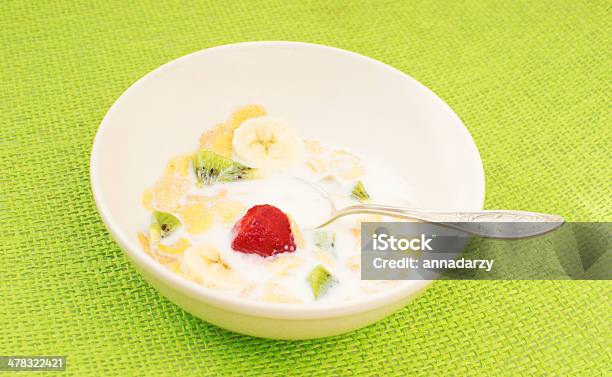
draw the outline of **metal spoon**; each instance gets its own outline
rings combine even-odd
[[[487,238],[510,239],[521,239],[541,235],[552,231],[560,227],[565,222],[564,218],[558,215],[523,211],[501,210],[459,211],[461,212],[420,210],[386,205],[372,204],[360,204],[348,206],[341,209],[337,209],[330,195],[322,188],[312,183],[300,179],[303,183],[307,184],[316,190],[329,202],[331,209],[331,217],[319,225],[315,229],[321,228],[344,216],[355,214],[373,214],[404,219],[413,220],[437,224],[478,236]]]

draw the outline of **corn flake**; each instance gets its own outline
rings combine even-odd
[[[263,107],[259,105],[248,105],[243,107],[239,108],[232,114],[228,123],[232,129],[232,131],[242,124],[245,120],[261,116],[267,115],[267,111]]]
[[[190,203],[182,207],[177,211],[179,216],[180,216],[187,232],[194,234],[200,234],[209,230],[213,225],[213,212],[204,204],[196,202],[194,203]]]
[[[142,199],[142,203],[143,207],[149,211],[154,211],[153,204],[152,206],[153,198],[153,192],[151,189],[147,189],[143,192]]]
[[[187,204],[191,205],[192,204],[201,204],[207,206],[212,204],[215,202],[216,198],[211,196],[197,195],[188,194],[187,196],[186,194],[186,200]]]
[[[345,180],[353,180],[358,178],[364,174],[364,169],[360,159],[356,156],[344,150],[336,150],[331,153],[330,167],[334,174]]]
[[[138,232],[137,236],[138,238],[138,240],[142,248],[147,254],[151,254],[151,251],[149,242],[149,238],[142,232]]]
[[[293,256],[279,256],[274,260],[267,265],[267,269],[273,274],[277,276],[289,276],[295,270],[304,264],[305,260],[301,258]]]
[[[330,163],[331,170],[338,176],[343,179],[348,180],[352,180],[356,179],[360,177],[364,174],[364,169],[359,161],[345,160],[332,160]]]
[[[325,148],[321,146],[320,142],[315,140],[304,140],[304,144],[307,151],[313,154],[320,154],[326,151],[326,149]]]
[[[184,238],[180,238],[178,241],[171,245],[165,245],[160,243],[158,246],[159,250],[165,253],[170,254],[180,254],[184,252],[185,250],[191,246],[191,244],[188,239]]]
[[[240,215],[244,212],[246,208],[240,201],[232,200],[225,200],[217,202],[213,206],[213,210],[217,218],[222,224],[227,225],[233,224]]]
[[[226,157],[231,157],[232,153],[232,146],[231,144],[233,133],[228,130],[226,124],[222,123],[215,126],[211,129],[204,132],[200,138],[200,147],[214,152]]]
[[[181,177],[165,176],[158,180],[152,189],[153,196],[152,207],[163,212],[171,212],[178,207],[179,201],[182,197],[189,189],[191,185],[191,180]]]
[[[327,164],[322,160],[314,158],[307,160],[307,166],[315,173],[323,173],[327,171],[328,169]]]
[[[200,139],[200,146],[226,157],[231,158],[233,150],[232,143],[234,130],[243,122],[248,119],[264,115],[266,115],[266,111],[261,106],[255,105],[250,105],[237,109],[226,123],[218,124],[210,130],[204,132]]]
[[[356,255],[354,255],[346,259],[346,265],[351,271],[356,272],[360,270],[361,265],[360,256]]]
[[[320,249],[317,249],[312,251],[315,260],[316,260],[322,264],[332,267],[336,266],[335,265],[335,261],[331,255],[327,252]]]
[[[183,155],[177,156],[170,160],[166,166],[165,173],[167,175],[171,175],[185,177],[188,175],[191,162],[193,155],[188,153],[187,155]]]

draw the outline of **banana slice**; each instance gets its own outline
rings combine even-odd
[[[243,288],[243,282],[238,275],[221,257],[218,250],[215,246],[209,243],[203,243],[189,248],[184,251],[183,258],[180,267],[181,272],[192,279],[208,287],[228,291],[237,291]]]
[[[234,131],[233,144],[234,152],[237,158],[247,165],[265,170],[282,171],[292,167],[304,159],[304,143],[298,135],[296,131],[287,126],[284,122],[268,116],[262,116],[246,120]]]

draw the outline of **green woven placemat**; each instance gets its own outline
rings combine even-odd
[[[400,312],[368,328],[331,339],[285,342],[256,339],[231,333],[201,322],[162,298],[139,277],[106,232],[93,204],[88,181],[88,157],[97,126],[115,99],[135,80],[167,61],[206,47],[247,40],[296,40],[320,43],[356,51],[390,64],[411,75],[439,94],[463,119],[479,147],[487,176],[487,208],[517,208],[563,214],[570,221],[612,221],[610,150],[610,15],[606,2],[448,2],[318,1],[214,2],[124,2],[3,1],[0,12],[0,175],[0,355],[68,355],[67,375],[323,375],[567,375],[610,375],[612,283],[604,282],[474,282],[440,281]]]

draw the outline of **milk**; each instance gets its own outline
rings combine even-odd
[[[334,207],[340,209],[345,206],[359,204],[349,196],[356,180],[346,179],[331,181],[324,179],[330,176],[329,172],[313,172],[305,162],[288,171],[266,174],[263,178],[199,187],[195,184],[186,195],[214,197],[224,192],[224,199],[241,201],[247,209],[259,204],[269,204],[279,208],[293,218],[301,230],[306,244],[299,246],[295,252],[284,253],[266,258],[255,254],[247,254],[232,250],[233,225],[216,224],[204,234],[189,234],[183,226],[162,242],[171,243],[181,238],[187,238],[193,246],[206,242],[214,244],[223,260],[241,280],[239,289],[229,290],[225,293],[255,300],[264,300],[267,284],[279,284],[297,302],[316,304],[349,300],[389,288],[393,283],[381,282],[364,282],[360,280],[359,258],[360,254],[360,237],[356,233],[359,228],[358,219],[368,220],[367,216],[351,215],[337,220],[324,228],[336,233],[335,251],[331,252],[323,251],[323,263],[321,252],[314,243],[313,228],[330,218]],[[372,156],[361,154],[360,159],[363,165],[363,174],[358,179],[362,181],[374,203],[401,206],[411,205],[409,194],[405,191],[408,185],[401,177]],[[315,300],[307,280],[309,273],[320,263],[332,274],[334,282],[324,294]],[[286,274],[280,274],[271,267],[280,258],[295,258],[304,262]]]

